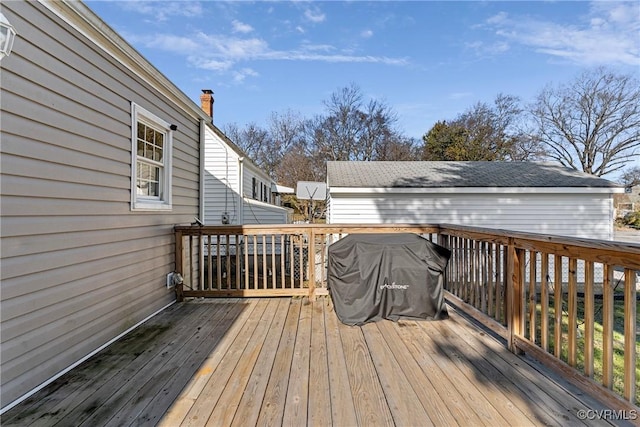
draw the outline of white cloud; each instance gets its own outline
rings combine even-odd
[[[157,34],[146,36],[140,36],[122,33],[123,37],[133,44],[141,44],[147,47],[180,54],[196,51],[201,47],[200,43],[198,41],[188,37],[172,35],[173,34]]]
[[[231,69],[235,62],[229,61],[218,60],[216,59],[204,58],[200,56],[188,56],[188,61],[198,68],[206,70],[222,72]]]
[[[242,83],[245,79],[245,78],[249,76],[251,77],[255,77],[259,75],[257,72],[250,68],[243,68],[241,69],[233,72],[233,78],[234,82],[238,83]]]
[[[177,58],[182,58],[193,67],[197,69],[210,71],[227,76],[237,83],[242,83],[259,76],[257,63],[261,61],[270,61],[342,63],[372,63],[401,66],[409,64],[408,58],[369,55],[358,52],[349,52],[346,48],[325,43],[313,43],[308,40],[295,40],[296,46],[279,48],[272,47],[264,38],[255,36],[255,28],[239,19],[228,20],[232,26],[228,34],[206,32],[193,29],[186,33],[165,33],[161,32],[133,35],[125,37],[131,42],[142,47],[169,52]],[[188,3],[168,2],[135,2],[128,5],[129,9],[148,16],[167,18],[172,10],[182,14],[195,13],[198,9],[200,3],[188,4],[194,7],[186,8]],[[305,2],[299,9],[307,23],[300,22],[297,27],[289,26],[292,30],[305,33],[304,26],[324,22],[327,17],[317,5]],[[373,37],[373,31],[367,29],[361,33],[362,37]],[[183,9],[176,8],[182,3]]]
[[[192,17],[199,16],[203,13],[202,7],[200,2],[168,1],[157,1],[133,0],[124,2],[117,2],[118,5],[127,11],[134,12],[149,16],[154,20],[159,22],[163,22],[174,16]]]
[[[225,36],[200,32],[190,37],[159,33],[143,36],[136,36],[128,35],[126,38],[134,43],[143,45],[147,47],[184,55],[191,64],[197,68],[221,72],[235,71],[234,80],[239,81],[259,75],[250,68],[243,68],[239,71],[235,70],[237,66],[252,61],[276,60],[281,61],[312,61],[332,63],[375,63],[401,66],[409,64],[408,58],[397,58],[382,56],[350,54],[344,51],[339,54],[335,53],[338,49],[330,44],[313,44],[305,41],[296,48],[288,50],[280,50],[272,49],[264,39],[254,37],[246,38]]]
[[[640,16],[636,2],[608,2],[598,1],[591,3],[588,15],[580,17],[578,21],[570,25],[536,19],[525,16],[510,16],[505,13],[500,13],[486,20],[485,27],[491,29],[505,45],[514,44],[522,45],[544,54],[584,65],[619,64],[640,65],[640,43],[638,43],[638,35],[640,31]],[[476,45],[475,48],[484,53],[490,53],[492,49],[487,49],[488,45]],[[505,50],[493,49],[494,54]]]
[[[479,55],[489,55],[491,56],[503,53],[509,50],[510,46],[508,42],[502,41],[498,41],[490,43],[479,41],[467,43],[466,42],[465,47],[474,51]]]
[[[363,30],[360,34],[362,38],[368,38],[372,37],[374,33],[373,32],[372,30]]]
[[[304,13],[304,17],[308,20],[315,23],[320,23],[325,21],[326,17],[327,16],[323,13],[322,13],[320,9],[316,7],[317,8],[310,9],[306,9]]]
[[[305,51],[312,51],[316,52],[320,51],[324,52],[328,52],[336,50],[334,46],[327,44],[314,44],[307,42],[303,42],[302,46],[300,47]]]
[[[233,28],[233,32],[238,33],[248,33],[253,31],[254,30],[252,26],[248,24],[243,23],[237,20],[233,20],[232,23]]]

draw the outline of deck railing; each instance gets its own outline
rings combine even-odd
[[[624,408],[625,402],[637,406],[640,372],[637,312],[638,308],[637,289],[640,270],[640,244],[636,244],[540,235],[451,225],[354,225],[304,224],[298,225],[244,226],[176,226],[176,270],[184,276],[184,284],[176,287],[177,297],[254,296],[310,296],[327,295],[327,247],[349,233],[415,233],[452,250],[445,281],[448,300],[505,339],[511,351],[528,353],[594,393],[605,394],[614,407]]]

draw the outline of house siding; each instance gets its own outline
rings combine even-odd
[[[289,223],[290,221],[289,215],[287,209],[248,199],[246,199],[244,203],[244,223],[247,224],[257,225],[264,224],[280,224]]]
[[[204,193],[205,199],[204,222],[208,224],[220,224],[223,213],[228,213],[230,220],[230,224],[238,224],[240,219],[239,170],[238,154],[224,143],[211,129],[207,128],[205,132],[205,186]]]
[[[534,193],[522,194],[483,194],[461,193],[453,194],[419,193],[407,195],[397,194],[387,194],[379,196],[368,194],[330,194],[328,217],[329,223],[445,223],[528,232],[600,239],[612,239],[612,210],[611,194],[572,194],[569,188],[565,194],[538,194]]]
[[[205,131],[205,193],[204,223],[209,224],[221,224],[223,213],[229,214],[229,224],[277,224],[288,223],[288,209],[261,200],[260,186],[257,192],[258,201],[253,199],[252,189],[254,177],[259,186],[264,184],[270,201],[273,181],[251,161],[243,157],[220,137],[214,130],[208,127]]]
[[[169,101],[150,84],[39,2],[3,2],[3,13],[19,32],[12,54],[2,60],[2,149],[0,161],[1,189],[1,292],[0,296],[2,385],[0,408],[4,408],[175,299],[174,291],[165,287],[165,275],[174,269],[174,224],[191,222],[199,208],[199,117]],[[131,170],[131,101],[178,126],[173,138],[172,167],[172,210],[167,212],[132,212],[130,208]],[[76,19],[70,10],[67,19]]]

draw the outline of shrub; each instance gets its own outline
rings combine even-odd
[[[637,229],[640,229],[640,210],[635,210],[637,211],[631,212],[629,213],[624,216],[621,221],[623,225]]]

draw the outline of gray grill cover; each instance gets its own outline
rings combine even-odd
[[[449,317],[444,301],[444,272],[450,257],[450,251],[415,234],[405,233],[403,234],[352,234],[330,245],[328,252],[328,287],[338,318],[344,323],[350,325],[358,325],[382,319],[398,320],[403,319],[441,319]]]

